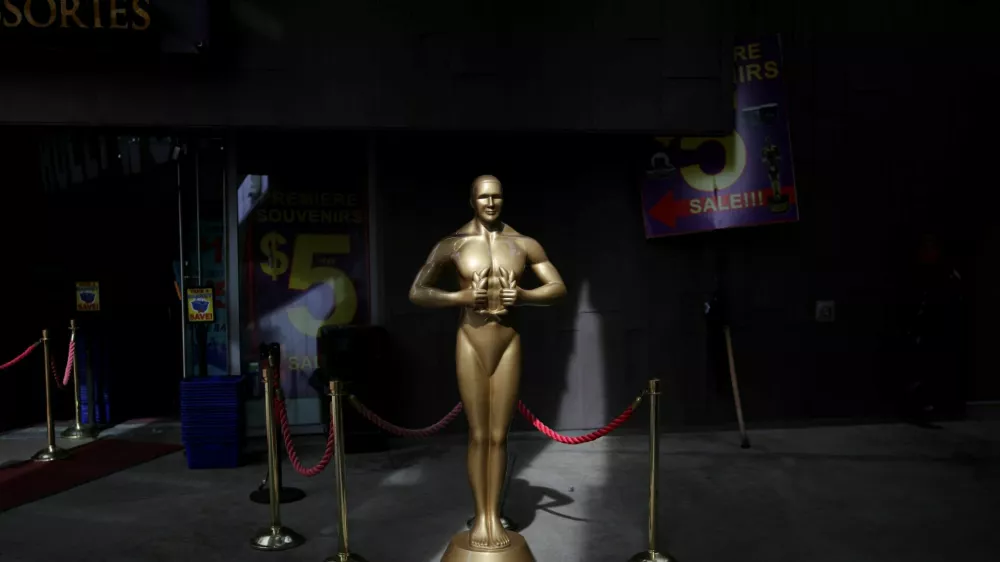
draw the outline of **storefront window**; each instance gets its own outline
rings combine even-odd
[[[332,326],[367,325],[370,320],[367,178],[364,141],[362,137],[310,134],[241,135],[237,143],[240,250],[241,254],[241,356],[246,371],[257,358],[260,343],[280,343],[282,352],[281,363],[282,388],[288,403],[288,411],[293,424],[321,424],[325,364],[320,342],[325,329]],[[262,416],[250,415],[247,419],[262,420]]]

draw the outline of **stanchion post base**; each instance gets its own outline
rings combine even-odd
[[[648,550],[637,554],[629,558],[627,562],[677,562],[677,560],[671,556],[657,551],[650,551]]]
[[[48,446],[33,455],[32,460],[36,462],[46,462],[64,459],[70,456],[70,452],[57,446]]]
[[[61,434],[62,437],[70,439],[84,439],[88,438],[91,439],[96,438],[98,431],[96,427],[87,425],[74,423],[74,424],[66,428]]]
[[[505,530],[515,531],[519,530],[517,524],[510,519],[505,516],[501,515],[500,519],[502,525]],[[475,521],[475,517],[472,517],[467,520],[466,525],[467,530],[471,530],[473,526]]]
[[[297,488],[287,487],[283,486],[279,492],[279,504],[293,503],[302,500],[306,496],[305,492]],[[253,491],[249,496],[250,500],[255,503],[262,504],[269,504],[270,500],[269,493],[269,489],[265,487],[261,489]]]
[[[257,550],[266,551],[277,551],[288,550],[302,545],[305,541],[303,537],[297,533],[283,526],[278,526],[260,530],[251,541],[251,547]]]
[[[340,554],[333,555],[324,559],[324,562],[368,562],[365,558],[353,553],[338,553]]]

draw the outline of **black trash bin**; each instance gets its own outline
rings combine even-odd
[[[388,339],[386,330],[379,326],[328,326],[321,329],[318,342],[319,366],[310,379],[310,384],[319,392],[324,420],[330,420],[329,381],[336,379],[346,382],[348,393],[353,394],[375,411],[382,413],[378,408],[384,401],[379,394],[378,374],[382,372],[383,365],[382,360],[388,353]],[[389,436],[358,414],[345,397],[344,412],[345,449],[346,453],[383,451],[389,449]]]

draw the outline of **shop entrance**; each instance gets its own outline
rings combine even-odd
[[[45,295],[58,295],[49,312],[57,357],[66,357],[67,320],[74,317],[82,330],[78,350],[82,368],[91,368],[95,381],[98,423],[118,423],[135,418],[176,417],[179,413],[179,387],[183,376],[227,375],[224,302],[215,300],[217,322],[194,327],[186,321],[185,288],[210,287],[221,300],[225,298],[225,248],[223,243],[224,155],[220,142],[212,139],[150,133],[84,130],[38,136],[42,184],[49,213],[45,250],[47,258]],[[81,311],[77,305],[76,288],[78,282],[99,282],[100,311]],[[57,418],[66,419],[72,416],[72,393],[63,391],[57,403]]]

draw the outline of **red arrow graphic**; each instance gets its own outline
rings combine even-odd
[[[672,189],[652,207],[649,212],[649,216],[662,223],[672,228],[676,228],[676,218],[688,216],[691,214],[689,204],[687,200],[675,200],[674,192]]]

